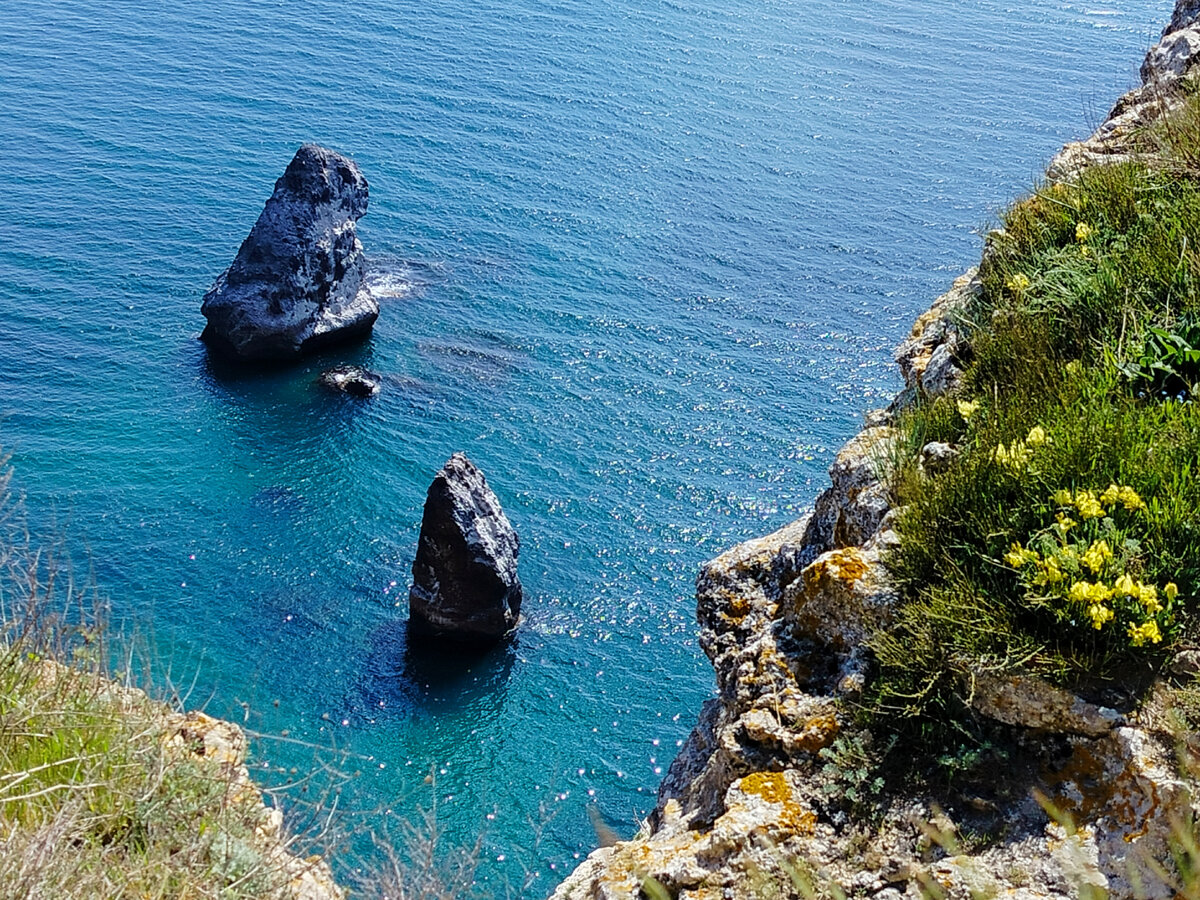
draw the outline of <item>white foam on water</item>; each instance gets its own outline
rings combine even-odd
[[[415,284],[402,273],[398,272],[385,271],[383,272],[373,272],[367,275],[366,280],[369,287],[374,295],[379,298],[400,298],[408,296],[412,293]]]

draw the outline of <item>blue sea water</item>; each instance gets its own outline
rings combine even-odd
[[[256,745],[265,778],[311,767],[315,744],[355,777],[339,789],[352,823],[376,827],[436,802],[447,841],[468,843],[485,827],[483,878],[494,889],[543,895],[595,842],[588,806],[620,833],[629,833],[715,684],[694,638],[692,585],[700,563],[736,542],[786,524],[812,503],[836,447],[897,388],[889,352],[932,298],[979,255],[979,232],[1063,142],[1096,126],[1169,15],[1170,0],[1084,3],[1062,0],[755,0],[482,0],[478,3],[6,0],[0,10],[0,428],[35,522],[82,546],[119,627],[145,635],[159,669],[196,703],[269,736]],[[232,257],[297,146],[313,139],[353,155],[371,183],[371,208],[359,227],[384,305],[371,341],[268,374],[242,374],[210,363],[200,342],[199,298]],[[521,535],[526,618],[515,645],[451,669],[410,654],[405,639],[406,591],[426,486],[443,461],[463,449],[482,467]],[[323,366],[355,361],[383,374],[383,394],[366,404],[323,393],[313,382]]]

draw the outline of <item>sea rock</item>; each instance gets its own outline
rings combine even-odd
[[[369,185],[356,164],[348,158],[316,144],[306,144],[295,154],[229,268],[218,277],[203,299],[202,312],[208,321],[201,337],[209,347],[227,356],[246,361],[291,359],[323,346],[368,335],[378,315],[379,306],[364,280],[366,269],[363,247],[356,234],[356,222],[367,210]]]
[[[428,491],[413,572],[414,582],[410,590],[410,628],[413,632],[469,643],[491,643],[506,637],[517,625],[523,593],[517,571],[520,540],[479,469],[463,453],[455,453],[436,476]]]
[[[379,376],[360,367],[354,366],[341,366],[324,371],[318,379],[319,383],[328,388],[357,397],[367,398],[379,393],[381,384]]]

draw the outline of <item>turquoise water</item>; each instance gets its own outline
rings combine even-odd
[[[542,895],[595,841],[587,807],[623,834],[651,807],[656,783],[715,685],[694,638],[692,584],[703,559],[793,519],[812,503],[836,447],[897,387],[889,353],[927,303],[978,256],[978,232],[1064,141],[1097,125],[1170,12],[1167,0],[1091,4],[1048,0],[888,0],[867,4],[809,0],[682,0],[293,3],[6,0],[0,13],[0,430],[35,520],[85,548],[118,624],[143,634],[188,700],[272,736],[258,751],[275,770],[312,764],[308,742],[345,751],[341,807],[367,826],[436,801],[450,841],[467,841],[486,824],[485,880]],[[198,341],[200,297],[233,256],[297,145],[313,139],[353,155],[371,182],[371,208],[359,227],[384,304],[371,342],[263,376],[212,366]],[[484,470],[521,535],[526,620],[514,646],[449,669],[409,654],[403,629],[406,590],[426,485],[451,452],[464,449]],[[323,366],[359,362],[384,375],[384,393],[366,404],[323,393],[312,382]]]

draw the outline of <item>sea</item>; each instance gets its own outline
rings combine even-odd
[[[918,314],[980,255],[981,238],[1007,202],[1032,187],[1053,152],[1099,125],[1171,13],[1170,0],[607,0],[307,0],[4,0],[0,17],[0,437],[34,532],[70,560],[75,582],[105,599],[114,645],[136,647],[134,673],[187,705],[235,720],[252,734],[253,767],[301,828],[333,821],[332,863],[346,881],[380,862],[371,831],[402,844],[407,822],[434,823],[441,851],[475,850],[481,887],[497,896],[543,896],[609,832],[628,837],[653,806],[656,787],[716,685],[696,639],[693,584],[702,562],[803,515],[824,485],[836,449],[899,387],[891,353]],[[312,140],[353,156],[370,182],[370,209],[358,226],[382,312],[370,340],[267,371],[244,371],[212,360],[199,340],[201,297],[232,259],[296,148]],[[480,656],[430,652],[407,638],[407,591],[427,486],[453,452],[464,451],[484,472],[520,535],[524,617],[514,641]],[[360,364],[382,376],[382,393],[366,401],[326,392],[315,381],[325,367]]]

